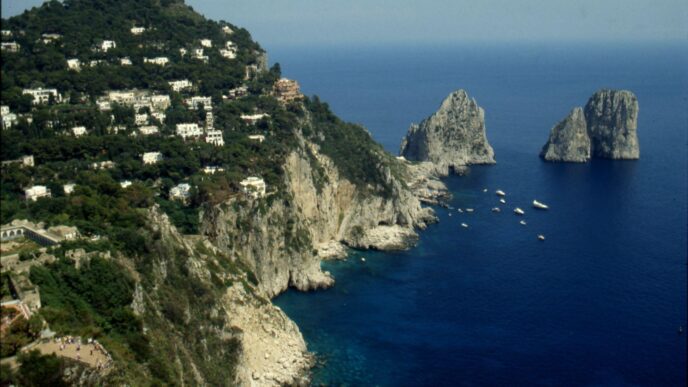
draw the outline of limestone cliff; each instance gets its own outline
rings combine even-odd
[[[418,124],[412,124],[403,140],[401,145],[400,154],[410,161],[430,161],[443,168],[454,169],[473,164],[490,164],[495,163],[493,150],[486,139],[484,116],[484,110],[476,103],[475,99],[471,99],[464,90],[459,90],[450,94],[442,103],[438,111]]]
[[[545,160],[550,161],[579,162],[586,162],[590,159],[591,145],[590,137],[588,136],[586,123],[582,108],[576,106],[567,117],[552,128],[549,140],[542,149],[541,155]]]
[[[637,121],[639,109],[637,98],[632,92],[625,90],[611,90],[605,89],[597,92],[590,98],[585,107],[585,115],[589,132],[592,142],[592,156],[597,157],[615,159],[639,159],[639,147],[637,135]]]
[[[592,157],[616,159],[639,159],[639,146],[637,134],[638,100],[632,92],[624,90],[612,90],[604,89],[595,93],[588,101],[584,109],[579,107],[575,108],[566,118],[555,126],[551,131],[549,139],[539,155],[548,161],[579,162],[586,162]]]

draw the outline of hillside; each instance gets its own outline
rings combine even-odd
[[[406,182],[410,167],[385,152],[363,127],[340,121],[319,98],[300,95],[297,82],[281,79],[279,64],[267,69],[267,55],[245,30],[229,23],[207,20],[180,1],[55,0],[2,22],[2,130],[1,223],[12,239],[3,249],[3,296],[29,306],[31,326],[9,330],[13,345],[3,348],[3,357],[19,354],[12,381],[30,384],[39,368],[51,363],[54,378],[74,384],[127,383],[133,385],[226,385],[252,383],[271,385],[305,383],[312,361],[298,328],[268,300],[291,286],[303,290],[331,286],[334,279],[320,270],[321,247],[344,244],[357,248],[404,248],[415,241],[415,231],[434,219],[431,210],[422,208]],[[104,370],[63,354],[54,359],[31,356],[19,349],[47,327],[58,337],[68,335],[97,339],[112,360]],[[34,236],[18,238],[8,230],[21,230]],[[32,305],[22,294],[40,294]]]

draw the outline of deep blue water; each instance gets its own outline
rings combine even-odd
[[[305,93],[321,95],[343,119],[364,124],[386,148],[394,153],[410,122],[417,122],[433,112],[448,93],[462,87],[486,110],[487,137],[494,148],[498,165],[473,168],[468,176],[447,178],[456,207],[475,207],[473,215],[437,209],[441,222],[422,233],[419,246],[401,253],[354,252],[347,261],[322,264],[338,281],[333,289],[309,293],[290,291],[274,300],[300,327],[310,347],[324,362],[314,370],[314,384],[353,385],[624,385],[681,386],[686,384],[686,333],[678,335],[678,326],[686,328],[688,89],[688,49],[684,46],[606,48],[578,46],[532,46],[513,47],[271,48],[271,59],[281,63],[284,75],[299,80]],[[552,126],[601,87],[626,88],[635,92],[640,102],[639,131],[642,158],[638,161],[597,160],[585,165],[543,163],[537,155]],[[496,215],[489,210],[498,203],[493,191],[499,187],[507,192],[507,208],[524,207],[527,227],[509,210]],[[550,205],[551,211],[537,212],[528,205],[535,198]],[[535,239],[539,232],[546,235],[544,243]],[[459,227],[460,221],[470,224],[469,230]]]

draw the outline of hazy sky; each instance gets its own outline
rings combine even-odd
[[[258,41],[266,46],[322,43],[339,44],[390,43],[450,43],[454,42],[579,41],[623,42],[688,41],[688,0],[419,0],[187,0],[196,10],[213,19],[223,19],[247,28]],[[2,17],[15,15],[27,8],[41,3],[41,0],[2,0]]]

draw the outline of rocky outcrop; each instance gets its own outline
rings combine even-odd
[[[591,142],[588,133],[585,119],[582,108],[576,106],[567,117],[552,128],[549,140],[542,149],[541,156],[548,161],[586,162],[590,159],[591,147]]]
[[[614,159],[639,159],[639,145],[637,135],[637,121],[639,109],[637,98],[632,92],[624,90],[600,90],[591,97],[585,107],[585,115],[589,133],[592,141],[592,155],[596,157]]]
[[[591,97],[584,108],[577,107],[562,121],[552,128],[549,139],[539,155],[547,161],[578,162],[586,162],[592,157],[615,159],[639,159],[639,147],[637,133],[638,101],[632,92],[624,90],[609,90],[605,89],[597,92]]]
[[[402,142],[400,151],[400,155],[411,161],[429,161],[443,168],[456,169],[472,164],[490,164],[495,163],[494,152],[487,140],[485,131],[484,110],[476,103],[475,99],[471,99],[464,90],[459,90],[449,95],[440,106],[439,110],[419,124],[412,124]]]

